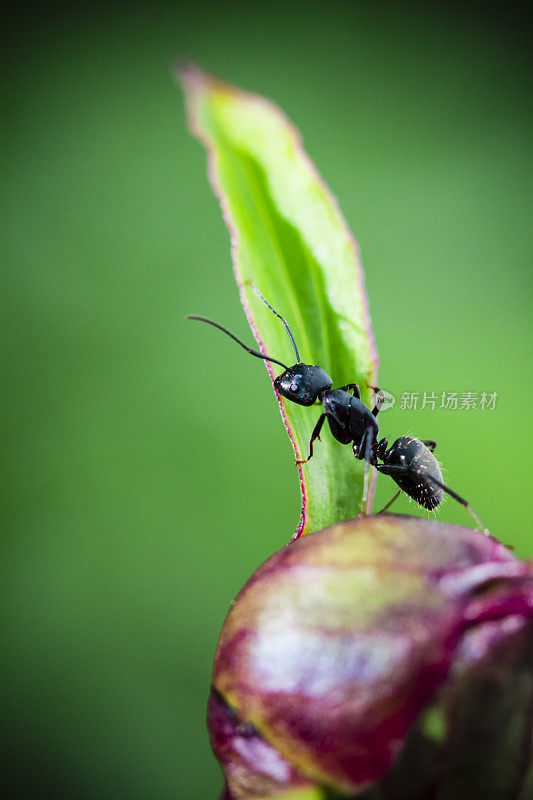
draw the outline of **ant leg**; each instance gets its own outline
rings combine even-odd
[[[358,385],[353,383],[351,383],[339,388],[344,391],[352,391],[353,396],[357,398],[358,399],[360,399],[360,391]]]
[[[378,414],[384,401],[384,397],[380,394],[380,387],[370,385],[370,384],[366,383],[367,388],[372,389],[372,390],[376,396],[376,402],[371,412],[375,417]]]
[[[467,501],[450,488],[440,481],[432,476],[428,475],[425,471],[418,469],[414,469],[408,465],[377,465],[377,470],[383,474],[391,476],[408,473],[412,475],[417,475],[431,481],[461,504],[471,514],[480,530],[487,535],[491,534],[474,510]]]
[[[378,394],[375,405],[374,406],[371,412],[374,416],[375,417],[377,416],[380,410],[385,398],[380,394]],[[375,387],[370,387],[373,388]]]
[[[313,454],[313,444],[316,439],[320,439],[320,433],[324,422],[326,417],[326,413],[322,413],[319,418],[312,433],[310,444],[310,452],[308,458],[304,460],[296,460],[296,464],[298,465],[306,463],[312,458]]]
[[[438,443],[434,440],[421,440],[424,445],[432,452],[434,451]]]
[[[380,464],[376,467],[382,474],[390,476],[397,474],[404,474],[407,472],[418,472],[407,465],[394,465]]]
[[[400,495],[402,492],[401,488],[384,507],[378,512],[376,513],[380,514],[384,513],[393,503]]]
[[[368,510],[369,481],[370,459],[372,447],[372,429],[368,428],[363,437],[359,450],[360,451],[364,445],[365,448],[364,453],[364,479],[362,504],[365,515],[367,514]]]
[[[376,401],[371,413],[376,417],[380,410],[385,398],[380,394],[381,390],[380,387],[370,385],[370,384],[366,383],[367,387],[373,390],[374,394],[377,395]]]
[[[483,523],[481,519],[467,501],[446,485],[437,479],[428,475],[424,476],[428,478],[467,509],[474,519],[477,525],[486,535],[490,535],[489,531]],[[415,474],[420,473],[416,469]]]

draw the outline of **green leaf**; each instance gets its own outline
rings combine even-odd
[[[290,365],[296,360],[283,325],[261,302],[249,285],[254,284],[291,326],[303,363],[321,365],[333,379],[334,388],[355,382],[360,386],[363,402],[370,403],[368,384],[375,383],[377,364],[357,248],[335,201],[303,149],[299,135],[278,107],[261,97],[221,83],[190,65],[179,72],[186,95],[190,127],[208,149],[210,180],[222,206],[224,217],[230,230],[234,270],[245,312],[261,351]],[[299,469],[302,494],[301,520],[293,538],[358,515],[362,507],[363,465],[354,459],[351,446],[343,446],[333,439],[326,425],[312,461]],[[322,409],[301,406],[279,399],[282,416],[297,458],[308,456],[311,433]],[[282,369],[267,364],[272,380]],[[235,352],[236,362],[243,354]]]

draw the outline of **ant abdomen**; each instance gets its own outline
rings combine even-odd
[[[389,449],[384,453],[383,458],[384,463],[380,470],[385,474],[389,474],[402,490],[427,510],[433,510],[442,502],[443,492],[441,486],[443,479],[439,463],[425,442],[411,436],[404,436],[397,439]],[[403,468],[403,471],[388,470],[389,467]]]

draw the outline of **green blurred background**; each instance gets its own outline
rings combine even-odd
[[[204,151],[186,130],[181,94],[170,73],[175,57],[187,56],[225,79],[276,100],[300,129],[307,149],[334,193],[360,245],[380,359],[380,384],[400,397],[402,392],[499,392],[495,410],[391,410],[381,416],[383,434],[415,433],[438,441],[447,481],[473,503],[495,535],[514,545],[519,556],[533,555],[533,540],[528,521],[533,443],[531,349],[532,107],[528,28],[509,3],[499,11],[435,4],[304,2],[214,6],[201,1],[179,5],[162,3],[22,6],[5,34],[4,123],[6,346],[5,571],[7,714],[17,789],[11,796],[151,800],[215,798],[222,784],[219,769],[210,752],[204,719],[213,653],[228,605],[252,571],[291,536],[299,517],[299,487],[291,451],[264,368],[229,343],[183,321],[189,311],[213,316],[250,340],[232,277],[228,235],[206,178]],[[448,500],[438,518],[469,525],[465,510]],[[393,495],[392,480],[378,478],[376,510]],[[403,498],[394,510],[415,511]]]

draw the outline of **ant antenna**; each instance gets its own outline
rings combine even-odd
[[[301,363],[301,361],[295,341],[293,335],[289,326],[287,322],[270,304],[256,287],[251,282],[250,284],[251,288],[262,301],[274,314],[277,317],[281,320],[288,334],[295,352],[297,360],[297,363]]]
[[[202,321],[215,327],[225,333],[235,341],[250,354],[261,359],[278,364],[286,370],[289,368],[284,364],[278,360],[250,348],[228,330],[216,322],[202,316],[192,315],[187,315],[187,319]]]

